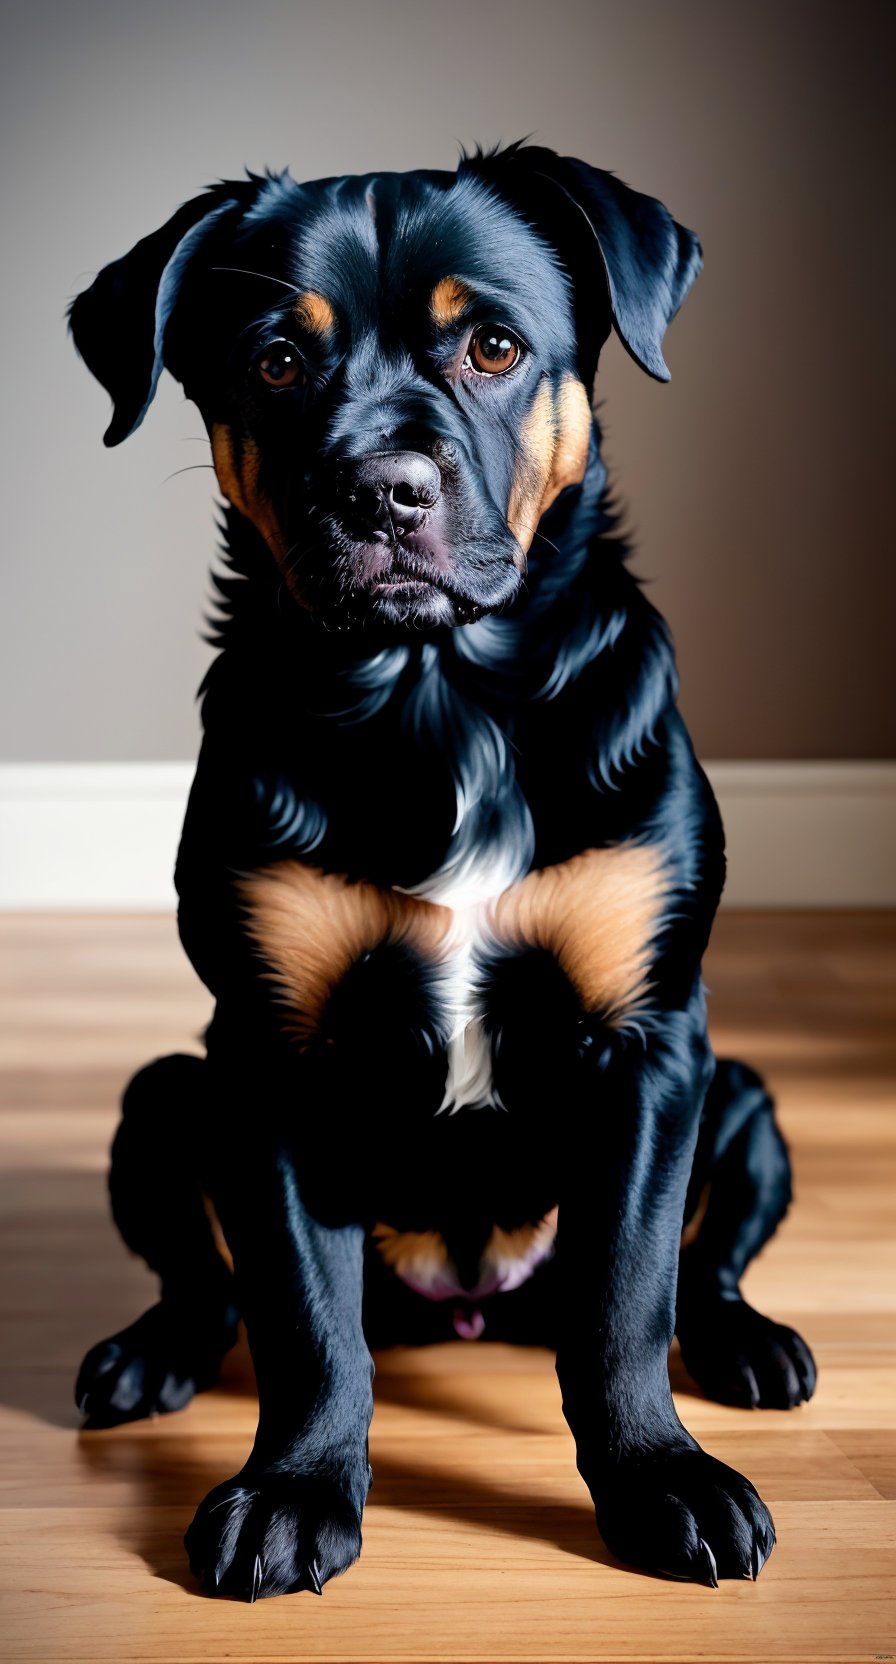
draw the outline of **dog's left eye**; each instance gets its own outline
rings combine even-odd
[[[510,331],[502,327],[489,323],[477,327],[472,334],[462,368],[484,376],[501,375],[512,369],[519,360],[522,349],[519,339]]]
[[[293,343],[285,339],[279,339],[265,346],[256,358],[255,363],[260,378],[269,386],[275,388],[283,388],[302,383],[306,379],[300,354]]]

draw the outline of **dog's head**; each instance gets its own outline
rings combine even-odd
[[[371,619],[429,627],[466,623],[513,600],[540,517],[564,488],[583,480],[592,443],[591,387],[601,346],[613,327],[644,370],[667,380],[661,337],[700,268],[699,244],[657,203],[603,172],[537,147],[514,148],[464,159],[456,174],[425,172],[296,183],[287,175],[223,184],[184,206],[165,226],[104,270],[70,309],[74,343],[115,403],[105,442],[114,446],[141,424],[163,366],[177,376],[206,419],[220,488],[231,504],[258,529],[295,600],[333,627]]]

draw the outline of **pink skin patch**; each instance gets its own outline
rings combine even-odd
[[[454,1309],[452,1316],[454,1330],[458,1337],[464,1340],[478,1340],[485,1329],[485,1320],[481,1311],[476,1307],[469,1305],[457,1305]]]

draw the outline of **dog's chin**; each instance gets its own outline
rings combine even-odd
[[[424,632],[457,628],[471,624],[506,605],[506,596],[494,602],[482,601],[448,591],[434,582],[417,579],[405,579],[381,582],[363,591],[357,589],[329,605],[314,610],[324,629],[330,633],[360,633],[373,625],[401,632]]]
[[[472,622],[487,610],[473,601],[451,593],[435,582],[418,578],[396,578],[371,585],[367,595],[370,616],[383,623],[423,630],[444,627],[454,627]]]

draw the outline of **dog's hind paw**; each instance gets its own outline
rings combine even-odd
[[[183,1408],[197,1392],[212,1386],[218,1378],[221,1361],[236,1339],[237,1313],[231,1308],[213,1321],[207,1317],[188,1319],[162,1302],[151,1308],[128,1328],[94,1346],[83,1360],[76,1383],[75,1400],[84,1419],[84,1430],[96,1430]]]
[[[594,1489],[597,1525],[606,1544],[621,1560],[662,1576],[716,1587],[720,1578],[755,1579],[775,1545],[775,1530],[769,1511],[747,1479],[695,1447],[688,1449],[641,1453],[623,1462]]]
[[[709,1397],[728,1404],[748,1408],[790,1409],[810,1399],[816,1386],[816,1368],[810,1350],[797,1332],[765,1317],[742,1300],[726,1301],[715,1298],[680,1312],[677,1329],[683,1362],[689,1373]]]
[[[361,1552],[360,1510],[336,1482],[323,1475],[247,1470],[216,1488],[201,1503],[184,1539],[193,1573],[203,1580],[207,1593],[253,1603],[259,1598],[306,1590],[321,1595],[324,1583],[351,1567]]]

